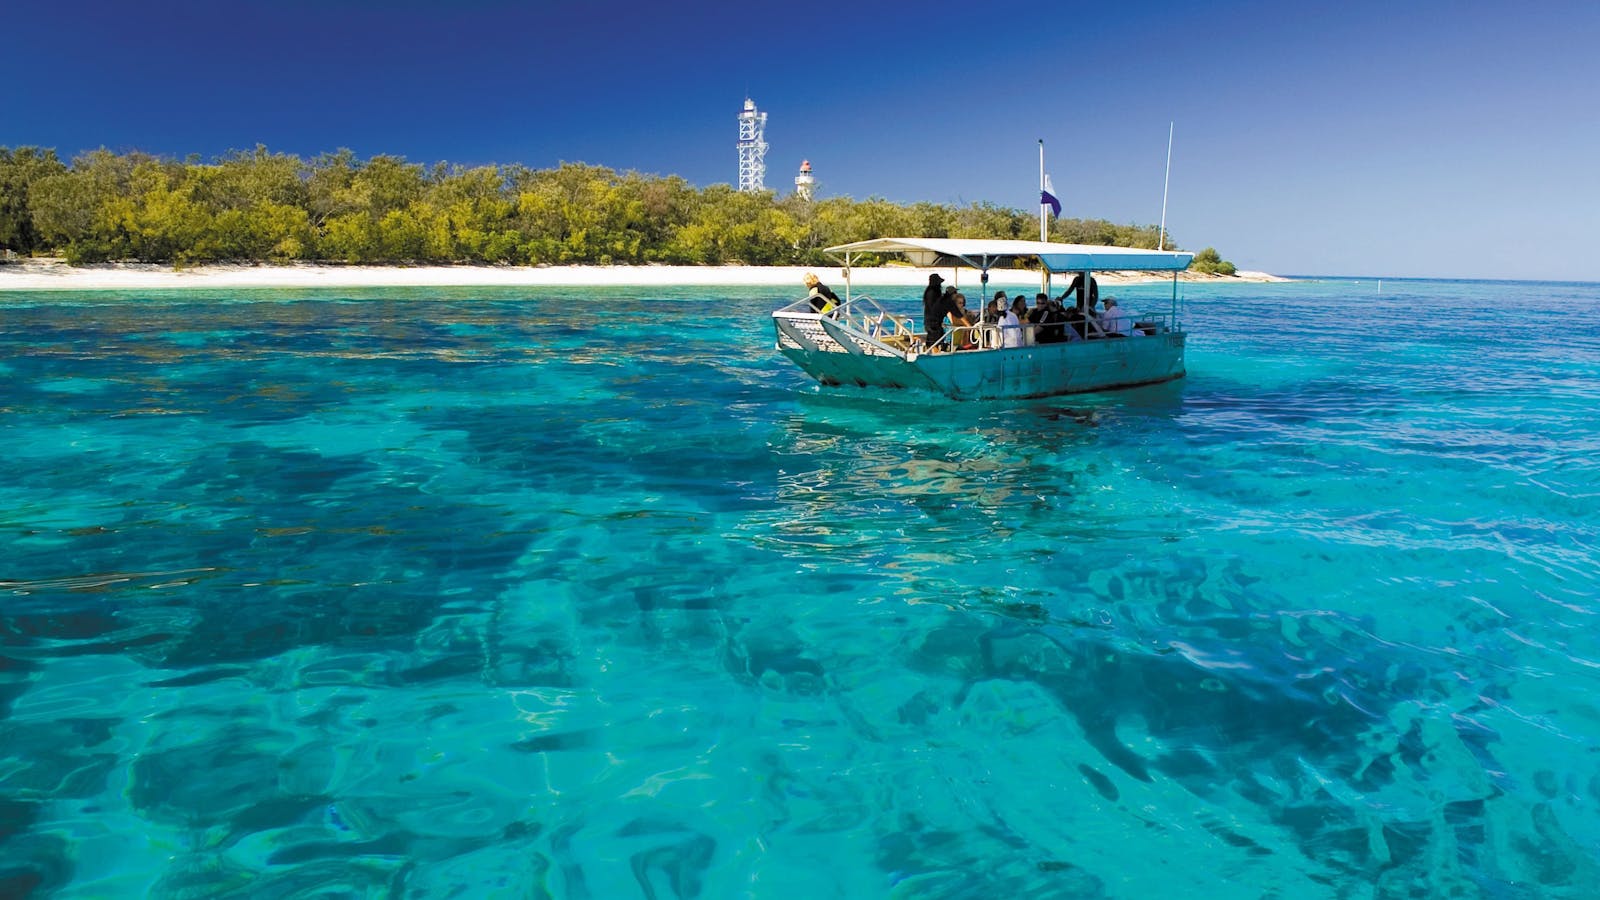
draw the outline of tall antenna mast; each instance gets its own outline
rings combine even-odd
[[[1165,221],[1166,217],[1168,196],[1168,189],[1170,182],[1170,168],[1172,149],[1172,141],[1175,122],[1169,122],[1169,139],[1166,168],[1166,173],[1164,179],[1163,198],[1160,229],[1158,236],[1158,250],[1164,250]]]
[[[767,114],[758,110],[753,100],[747,97],[742,110],[738,117],[739,129],[738,153],[739,157],[739,176],[738,189],[743,192],[759,192],[764,190],[765,163],[764,158],[769,145],[763,140]]]

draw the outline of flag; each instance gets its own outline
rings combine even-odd
[[[1044,178],[1044,187],[1041,193],[1040,202],[1041,206],[1050,206],[1053,216],[1059,219],[1061,212],[1061,204],[1053,192],[1053,187],[1050,178],[1047,174]]]

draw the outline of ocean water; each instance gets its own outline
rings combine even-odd
[[[1182,288],[1190,377],[1164,386],[1047,400],[957,404],[915,395],[817,387],[776,354],[767,314],[791,293],[769,289],[0,294],[0,896],[79,897],[1496,897],[1592,897],[1600,883],[1600,285],[1389,280]],[[1165,309],[1169,287],[1116,288],[1125,305]]]

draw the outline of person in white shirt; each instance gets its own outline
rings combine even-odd
[[[1013,309],[1003,309],[999,322],[1001,331],[1003,348],[1012,348],[1025,346],[1020,320]]]
[[[1134,321],[1133,316],[1124,310],[1118,303],[1114,297],[1108,296],[1103,301],[1104,309],[1099,318],[1100,326],[1107,335],[1130,336],[1134,330]]]

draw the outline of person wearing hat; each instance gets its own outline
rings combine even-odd
[[[943,278],[936,273],[930,275],[923,295],[925,336],[925,345],[932,349],[945,334],[944,321],[950,310],[950,306],[942,287]]]
[[[1132,335],[1134,323],[1133,316],[1125,311],[1118,303],[1115,297],[1107,295],[1103,302],[1104,311],[1100,314],[1100,323],[1108,337],[1126,337]]]
[[[819,280],[814,273],[808,272],[803,275],[803,281],[809,289],[809,300],[811,308],[816,312],[825,314],[838,307],[840,301],[836,294]]]

